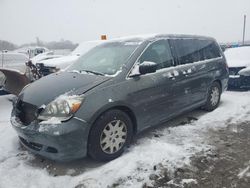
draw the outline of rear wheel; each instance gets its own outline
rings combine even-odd
[[[132,123],[130,118],[127,114],[122,111],[118,110],[111,110],[106,112],[97,119],[92,128],[89,135],[88,154],[93,158],[100,161],[108,161],[116,158],[123,153],[125,147],[129,145],[132,139],[133,134],[133,130]]]
[[[213,82],[210,88],[209,89],[207,97],[207,99],[206,103],[202,108],[207,111],[212,111],[217,108],[220,102],[221,92],[221,87],[219,83],[217,82]]]

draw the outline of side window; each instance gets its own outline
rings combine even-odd
[[[142,55],[139,60],[140,63],[144,63],[142,62],[147,61],[153,62],[157,64],[157,69],[160,69],[169,67],[174,66],[174,60],[172,56],[171,51],[169,44],[167,40],[160,40],[151,44],[145,51]]]
[[[175,47],[176,53],[180,64],[187,64],[195,62],[201,61],[218,57],[220,57],[220,51],[214,41],[205,40],[199,39],[173,39],[172,41]]]
[[[194,40],[196,39],[172,39],[172,41],[175,47],[176,54],[180,64],[187,64],[195,62],[200,61],[201,57],[200,51],[200,47],[201,46],[197,45],[197,41]]]
[[[221,57],[220,50],[216,44],[214,43],[216,42],[210,41],[204,41],[206,40],[202,41],[201,42],[202,49],[201,50],[202,60],[205,60],[214,58]]]

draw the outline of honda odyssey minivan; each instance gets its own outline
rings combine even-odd
[[[80,158],[88,155],[97,160],[106,161],[114,159],[121,155],[124,150],[130,143],[134,135],[148,128],[162,123],[183,113],[200,107],[208,111],[212,111],[219,105],[221,93],[227,88],[228,76],[228,69],[225,58],[218,44],[214,39],[206,37],[183,35],[153,35],[155,36],[122,38],[108,41],[97,46],[81,57],[63,72],[58,72],[42,78],[25,87],[13,103],[11,122],[17,133],[23,146],[35,153],[50,159],[62,161]]]

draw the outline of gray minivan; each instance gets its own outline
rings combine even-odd
[[[134,135],[147,128],[160,124],[185,112],[201,107],[208,111],[214,110],[219,104],[221,94],[227,87],[229,73],[225,58],[218,44],[213,38],[187,35],[153,35],[155,36],[122,38],[108,41],[94,48],[81,57],[63,72],[56,73],[45,77],[25,87],[14,102],[13,107],[11,122],[17,132],[23,146],[35,153],[51,159],[64,161],[80,158],[88,155],[97,160],[108,161],[121,155],[125,147],[129,145]]]

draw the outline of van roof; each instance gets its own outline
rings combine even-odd
[[[215,40],[215,39],[211,37],[195,35],[177,34],[147,34],[145,35],[140,35],[128,36],[116,38],[106,41],[109,42],[119,42],[117,41],[124,42],[128,42],[126,41],[134,42],[132,41],[137,42],[141,41],[141,42],[145,41],[149,41],[162,38],[167,38],[172,39],[176,38],[181,39],[196,39],[211,40]]]

